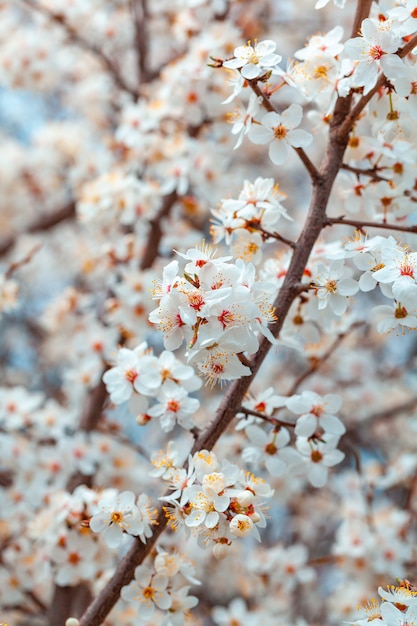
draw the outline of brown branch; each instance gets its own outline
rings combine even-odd
[[[131,0],[131,8],[135,30],[135,44],[137,55],[138,85],[150,82],[155,77],[153,73],[148,71],[149,40],[148,31],[146,27],[146,23],[148,18],[147,0]]]
[[[294,249],[297,247],[295,242],[284,237],[276,232],[272,232],[268,231],[260,226],[255,221],[247,220],[246,223],[246,227],[250,230],[256,231],[262,234],[265,241],[270,238],[275,239]]]
[[[262,413],[253,409],[246,408],[243,406],[241,406],[238,412],[242,412],[246,415],[251,415],[259,418],[270,423],[275,426],[281,426],[285,427],[294,428],[296,424],[277,419],[272,416],[269,416]]]
[[[34,255],[38,252],[41,247],[40,243],[31,249],[25,256],[24,258],[17,261],[11,263],[5,274],[6,279],[12,277],[13,273],[23,266],[29,263],[32,259]]]
[[[312,249],[326,223],[326,209],[333,184],[342,163],[348,139],[347,134],[343,142],[337,135],[337,127],[330,130],[330,141],[320,169],[319,177],[322,183],[314,185],[310,208],[287,273],[274,305],[277,318],[275,322],[270,328],[274,336],[277,337],[293,302],[299,292],[299,285]],[[151,550],[167,523],[162,507],[159,507],[158,524],[154,534],[145,545],[136,540],[129,551],[119,564],[114,575],[80,620],[82,626],[99,626],[117,601],[122,587],[128,584],[133,578],[135,567],[140,564]],[[261,338],[259,349],[254,358],[252,373],[230,384],[219,406],[213,421],[199,436],[195,442],[191,454],[202,449],[211,450],[230,424],[241,407],[243,399],[270,349],[271,345],[268,339]]]
[[[372,0],[358,0],[356,7],[356,10],[353,22],[351,33],[352,38],[356,37],[360,33],[362,21],[368,17],[369,15],[372,3]]]
[[[378,182],[382,181],[386,182],[390,180],[384,177],[383,177],[376,173],[376,169],[363,169],[354,167],[347,164],[342,164],[341,169],[351,172],[359,176],[367,176]]]
[[[48,17],[51,21],[60,26],[66,33],[70,42],[76,45],[80,48],[94,55],[106,69],[112,77],[114,82],[118,87],[131,95],[134,99],[138,99],[138,91],[127,84],[120,72],[117,62],[109,57],[97,46],[81,37],[73,27],[65,21],[65,16],[60,13],[55,13],[49,9],[41,5],[34,0],[19,0],[25,5],[35,11],[39,12]]]
[[[337,174],[341,167],[348,140],[349,128],[344,135],[338,131],[349,111],[351,98],[338,98],[335,109],[336,113],[332,118],[327,149],[317,175],[312,176],[313,192],[308,214],[282,286],[274,302],[276,320],[270,329],[274,336],[278,336],[290,308],[298,293],[304,270],[312,250],[322,230],[326,225],[326,211],[331,191]],[[81,618],[81,626],[99,626],[119,599],[121,589],[132,580],[136,566],[140,564],[151,551],[158,538],[167,525],[167,519],[161,505],[158,514],[158,524],[153,535],[145,545],[138,540],[134,540],[131,549],[120,562],[113,577],[109,581]],[[271,347],[270,341],[263,336],[253,362],[251,375],[243,377],[230,384],[216,412],[214,420],[198,437],[194,444],[191,454],[202,449],[211,450],[230,424],[242,405],[242,401]],[[367,2],[359,4],[364,6]]]
[[[347,336],[359,327],[363,326],[364,322],[355,322],[346,331],[339,334],[324,354],[319,358],[313,360],[310,367],[301,374],[290,388],[286,395],[291,396],[295,394],[300,386],[305,380],[319,369],[334,353]]]
[[[75,217],[75,202],[71,202],[55,212],[43,215],[29,226],[24,232],[15,234],[0,242],[0,256],[7,254],[14,246],[18,242],[18,237],[22,234],[28,233],[32,234],[49,230],[64,221],[71,219]]]
[[[402,232],[417,233],[417,225],[407,226],[401,226],[396,224],[384,223],[360,220],[354,220],[346,219],[343,215],[342,217],[336,218],[329,217],[327,218],[325,226],[332,226],[337,224],[342,225],[349,225],[354,227],[359,230],[363,230],[364,227],[391,230]]]
[[[173,206],[178,198],[176,191],[173,191],[164,198],[162,206],[155,217],[150,220],[150,232],[147,239],[147,243],[142,255],[140,266],[141,270],[149,269],[153,264],[158,255],[159,249],[159,245],[163,235],[161,224],[162,219],[168,216]]]

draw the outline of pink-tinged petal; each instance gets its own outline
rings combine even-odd
[[[219,519],[219,514],[215,511],[211,511],[207,516],[205,522],[205,526],[210,529],[214,528],[217,524]]]
[[[325,466],[330,467],[331,467],[338,464],[344,459],[345,455],[341,450],[336,449],[326,452],[322,462]]]
[[[344,297],[338,294],[333,294],[329,301],[331,309],[333,310],[336,315],[343,315],[345,312],[347,308],[347,299]]]
[[[338,284],[338,291],[341,295],[346,296],[350,296],[355,294],[358,292],[359,288],[358,282],[352,279],[342,279]]]
[[[302,129],[295,129],[297,130],[292,130],[288,132],[287,137],[290,144],[295,147],[303,147],[303,148],[308,146],[312,143],[313,137],[310,133]]]
[[[274,138],[274,134],[272,129],[263,125],[253,124],[250,129],[248,136],[251,142],[255,144],[265,144],[270,142]]]
[[[335,416],[325,415],[320,419],[320,424],[326,432],[338,435],[342,435],[347,431],[344,425],[339,418]]]
[[[311,484],[315,487],[321,487],[326,484],[328,475],[328,471],[326,467],[319,463],[313,463],[310,467],[308,471],[308,477]]]
[[[130,602],[137,600],[139,594],[141,594],[141,591],[136,581],[131,582],[129,585],[122,588],[121,592],[121,596],[125,601]]]
[[[297,421],[295,428],[295,434],[299,436],[310,437],[315,431],[317,427],[317,418],[311,414],[302,415]]]
[[[282,140],[276,140],[271,143],[269,147],[269,156],[272,162],[276,165],[281,165],[286,161],[288,153],[287,143]]]
[[[251,64],[247,64],[241,69],[241,73],[243,77],[249,80],[253,79],[260,75],[261,72],[263,74],[262,69],[259,65]]]
[[[228,60],[223,62],[223,67],[225,67],[231,69],[236,69],[240,68],[244,65],[244,61],[243,60],[239,58],[235,58],[235,59]]]
[[[253,444],[260,446],[265,446],[268,439],[266,433],[259,427],[255,425],[251,425],[246,428],[246,433]]]
[[[168,593],[164,591],[165,592],[157,593],[154,599],[155,605],[162,610],[167,610],[171,607],[172,603],[172,599]]]
[[[111,548],[115,548],[119,546],[122,542],[123,538],[123,534],[122,530],[119,525],[115,524],[110,524],[106,529],[103,534],[103,536],[107,544]]]
[[[98,514],[93,516],[90,520],[89,526],[92,531],[96,533],[102,532],[105,528],[107,525],[106,519],[104,515],[100,513]]]
[[[155,605],[152,601],[148,600],[143,600],[140,604],[138,608],[138,615],[140,619],[146,621],[150,620],[153,615],[155,611]]]
[[[266,468],[271,475],[277,477],[282,476],[285,472],[287,468],[287,464],[281,459],[277,456],[268,456],[265,461]]]
[[[281,113],[281,123],[288,128],[296,128],[301,122],[303,114],[303,110],[301,106],[297,104],[293,104]]]

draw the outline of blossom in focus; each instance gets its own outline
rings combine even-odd
[[[94,514],[90,520],[90,527],[93,532],[102,532],[107,545],[111,548],[117,548],[122,542],[124,533],[136,536],[140,536],[143,542],[146,543],[145,537],[149,537],[150,525],[152,522],[150,509],[147,502],[140,502],[143,506],[141,511],[136,504],[136,497],[134,493],[130,491],[123,492],[118,495],[114,493],[114,490],[110,490],[98,504],[98,512]]]
[[[281,165],[286,161],[288,154],[288,147],[299,148],[306,148],[312,141],[312,135],[306,131],[301,129],[297,129],[302,119],[302,106],[293,104],[280,114],[273,112],[268,112],[261,118],[260,123],[252,125],[248,135],[251,141],[256,144],[265,144],[269,143],[269,156],[272,162],[277,165]]]
[[[155,606],[164,611],[169,609],[172,603],[171,598],[166,589],[169,580],[166,576],[159,574],[154,575],[152,571],[146,565],[139,565],[135,570],[135,578],[129,585],[122,588],[121,597],[128,602],[139,602],[138,617],[143,620],[147,620],[151,619],[155,611]]]
[[[240,69],[242,76],[246,79],[251,80],[272,69],[278,69],[275,67],[283,58],[279,55],[275,54],[276,47],[276,43],[270,40],[261,41],[257,44],[256,39],[252,47],[250,40],[247,45],[237,47],[234,51],[234,58],[223,62],[223,67],[231,69]]]

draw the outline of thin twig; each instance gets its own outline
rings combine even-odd
[[[251,415],[255,417],[259,418],[272,424],[275,426],[281,426],[285,427],[294,428],[296,424],[277,419],[271,416],[266,415],[258,411],[241,406],[238,412],[244,413],[246,415]]]
[[[161,221],[169,215],[173,206],[178,198],[177,192],[173,191],[164,198],[162,205],[156,216],[150,220],[150,231],[147,238],[147,242],[141,258],[140,269],[145,270],[150,268],[157,257],[159,252],[159,245],[163,235],[163,231],[161,225]]]
[[[291,396],[295,394],[301,385],[306,379],[317,371],[334,353],[347,336],[348,336],[356,329],[364,325],[364,322],[356,322],[351,325],[349,329],[344,332],[339,334],[323,355],[319,358],[312,360],[310,367],[301,374],[290,388],[286,395]]]
[[[62,27],[68,36],[70,42],[76,45],[82,49],[93,54],[104,66],[113,78],[114,82],[119,88],[128,93],[135,99],[139,96],[138,91],[127,84],[120,72],[118,65],[116,61],[107,56],[99,47],[81,37],[73,27],[65,21],[65,16],[60,13],[55,13],[49,9],[32,0],[19,0],[28,7],[47,16],[52,21]]]
[[[27,233],[32,234],[49,230],[64,221],[75,218],[75,202],[70,202],[59,210],[43,215],[29,226],[24,232]],[[14,247],[22,233],[19,233],[11,236],[4,240],[0,244],[0,257],[6,254]]]
[[[337,224],[342,225],[347,225],[352,226],[359,230],[363,230],[364,227],[391,230],[402,232],[417,233],[417,225],[405,226],[401,226],[396,224],[388,223],[375,222],[362,220],[354,220],[348,219],[343,216],[337,218],[328,217],[326,221],[326,226],[332,226]]]
[[[5,273],[5,278],[9,278],[19,269],[23,266],[31,262],[31,261],[35,255],[40,249],[42,247],[41,244],[38,244],[32,248],[25,256],[25,257],[15,262],[11,263],[9,267]]]
[[[347,164],[342,164],[341,169],[352,172],[358,176],[366,176],[372,178],[372,180],[379,182],[382,181],[388,181],[390,180],[377,174],[375,169],[363,169],[354,167]]]
[[[302,148],[298,148],[292,147],[297,154],[303,163],[307,170],[314,184],[317,184],[320,180],[320,175],[316,167],[310,159]],[[248,81],[249,85],[254,92],[257,96],[262,98],[262,105],[268,112],[272,112],[279,113],[272,104],[269,99],[265,93],[260,87],[256,79]]]

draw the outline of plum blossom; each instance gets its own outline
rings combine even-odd
[[[126,491],[119,494],[115,493],[113,489],[108,491],[98,504],[98,512],[93,515],[89,524],[92,531],[98,533],[104,531],[103,536],[107,544],[111,548],[117,548],[122,542],[124,532],[134,536],[139,536],[144,543],[152,534],[150,527],[153,521],[153,513],[150,508],[148,496],[142,494],[136,506],[136,497],[134,493],[130,491]]]
[[[161,384],[161,377],[157,367],[157,359],[152,355],[146,353],[147,347],[146,343],[143,343],[133,350],[126,348],[122,348],[118,351],[117,360],[117,365],[106,372],[103,376],[103,380],[111,397],[111,400],[116,404],[120,404],[128,400],[135,391],[139,393],[151,395]]]
[[[336,315],[343,315],[347,308],[348,302],[347,298],[356,293],[359,289],[358,282],[349,277],[349,270],[344,265],[344,260],[335,260],[328,267],[321,263],[317,266],[317,273],[312,284],[315,288],[318,299],[318,310],[324,309],[328,306],[333,310]]]
[[[340,463],[346,454],[336,448],[339,437],[328,434],[326,437],[326,442],[316,440],[313,445],[307,437],[298,437],[296,443],[297,450],[303,458],[309,482],[315,487],[321,487],[326,484],[328,477],[328,468]]]
[[[139,602],[138,614],[139,618],[146,621],[151,619],[155,611],[155,606],[164,611],[169,609],[172,603],[172,599],[167,591],[167,586],[169,581],[168,577],[161,574],[155,574],[146,565],[139,565],[135,570],[135,578],[129,585],[122,588],[121,595],[123,599],[129,602]]]
[[[97,565],[96,560],[99,544],[92,537],[84,535],[72,531],[65,537],[63,542],[59,542],[51,551],[50,557],[55,564],[57,569],[55,577],[56,583],[61,586],[74,585],[78,583],[82,580],[89,580],[93,578],[96,573]]]
[[[245,447],[242,453],[243,460],[249,463],[253,463],[259,466],[263,461],[269,473],[273,476],[279,476],[284,474],[287,468],[286,462],[280,455],[280,449],[285,447],[290,442],[290,436],[288,430],[282,427],[276,432],[274,431],[268,434],[259,426],[253,424],[246,427],[245,432],[252,445]]]
[[[287,400],[286,405],[292,412],[301,415],[297,419],[295,430],[295,434],[304,437],[311,437],[319,425],[326,432],[336,435],[343,435],[346,429],[341,421],[334,413],[338,412],[342,404],[342,398],[335,394],[328,394],[323,396],[311,391],[304,391],[299,395],[294,395]]]
[[[193,418],[194,414],[200,406],[199,400],[188,396],[187,390],[171,381],[167,381],[163,386],[159,392],[157,398],[160,402],[147,410],[147,415],[159,418],[162,430],[169,432],[173,429],[176,423],[187,429],[191,429],[194,425]]]
[[[223,67],[231,69],[240,69],[242,76],[246,79],[250,80],[254,79],[268,71],[278,72],[277,65],[283,58],[275,53],[276,47],[276,43],[270,40],[261,41],[259,43],[255,40],[253,47],[249,41],[247,45],[237,47],[234,51],[234,58],[223,62]]]
[[[362,23],[361,30],[361,37],[352,38],[347,41],[344,49],[347,56],[358,63],[354,70],[353,76],[349,79],[351,87],[364,87],[365,96],[376,84],[380,67],[380,59],[385,55],[394,53],[398,50],[400,43],[400,38],[393,28],[391,20],[379,21],[370,18],[366,18]]]
[[[268,153],[271,160],[275,165],[281,165],[286,161],[288,153],[288,147],[300,148],[304,148],[311,144],[312,140],[312,135],[306,131],[301,129],[297,129],[302,119],[302,107],[296,104],[292,104],[280,114],[273,112],[266,113],[257,124],[253,124],[249,132],[249,139],[256,144],[270,144]]]

